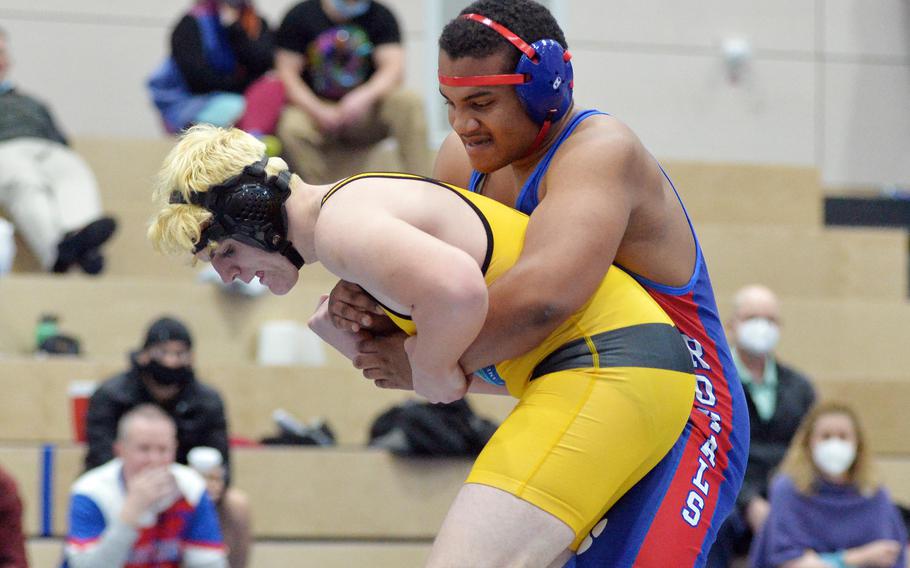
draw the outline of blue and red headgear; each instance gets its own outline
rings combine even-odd
[[[482,15],[471,13],[460,17],[480,23],[496,31],[523,53],[513,74],[462,76],[449,76],[438,74],[439,82],[447,87],[515,85],[516,92],[530,118],[542,127],[532,149],[539,145],[551,124],[564,116],[571,106],[574,83],[571,54],[554,39],[541,39],[530,45],[504,26]]]

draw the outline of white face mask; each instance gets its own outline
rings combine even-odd
[[[823,472],[832,476],[839,476],[848,470],[854,462],[856,454],[856,446],[851,442],[837,438],[831,438],[816,444],[812,451],[813,459],[817,467]]]
[[[736,333],[738,346],[746,351],[755,355],[765,355],[773,351],[779,342],[780,334],[778,326],[771,321],[765,318],[757,317],[746,320],[739,325]]]

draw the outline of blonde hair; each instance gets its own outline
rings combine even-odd
[[[791,478],[796,488],[803,494],[811,494],[814,490],[815,484],[821,475],[812,458],[811,438],[816,425],[821,417],[833,414],[841,414],[847,416],[853,424],[856,436],[857,447],[855,460],[847,472],[847,478],[863,493],[868,495],[873,493],[881,486],[875,474],[868,442],[858,416],[854,409],[845,403],[829,401],[816,405],[808,415],[804,418],[791,443],[779,471]]]
[[[212,218],[212,213],[204,208],[189,203],[192,193],[202,193],[232,177],[241,173],[246,166],[261,160],[265,152],[265,145],[252,135],[236,128],[226,129],[210,125],[196,125],[186,131],[166,157],[157,177],[153,198],[159,209],[152,219],[146,235],[157,251],[168,254],[192,253],[200,239],[204,228]],[[265,169],[269,175],[276,175],[280,172],[289,169],[287,163],[280,158],[271,157]],[[169,204],[170,194],[175,191],[179,192],[187,203],[179,204]],[[212,246],[218,243],[207,243]]]

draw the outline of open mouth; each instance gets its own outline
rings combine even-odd
[[[466,151],[470,153],[483,150],[492,145],[492,139],[489,137],[479,137],[470,139],[462,138],[462,141]]]

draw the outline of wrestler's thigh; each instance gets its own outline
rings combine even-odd
[[[691,375],[633,367],[562,371],[541,377],[531,382],[513,411],[497,431],[477,460],[467,481],[497,487],[539,507],[571,526],[578,538],[582,537],[610,506],[670,448],[685,424],[694,391]],[[668,396],[679,398],[678,403],[666,406]]]

